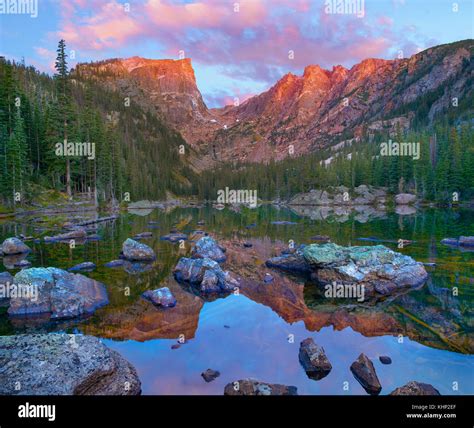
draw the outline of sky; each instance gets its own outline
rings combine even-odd
[[[23,14],[5,13],[4,3],[21,0],[0,0],[0,55],[34,66],[40,70],[52,74],[58,41],[63,37],[66,41],[70,67],[79,62],[136,56],[155,59],[178,59],[183,56],[191,59],[199,88],[208,107],[219,107],[233,102],[236,97],[242,102],[249,97],[266,90],[289,71],[301,76],[306,65],[317,64],[328,69],[339,64],[349,68],[367,57],[391,59],[399,57],[406,57],[432,46],[474,37],[474,0],[354,0],[358,7],[339,14],[338,4],[348,0],[80,0],[27,0],[38,3],[37,13]]]

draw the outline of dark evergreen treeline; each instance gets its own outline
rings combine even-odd
[[[469,200],[474,198],[474,122],[470,120],[457,124],[442,123],[424,130],[401,133],[390,139],[395,142],[404,142],[419,143],[420,152],[417,160],[409,156],[381,156],[381,144],[389,141],[390,137],[382,134],[358,142],[339,151],[337,155],[330,149],[313,154],[270,163],[264,167],[260,165],[224,165],[217,170],[204,172],[201,178],[198,192],[200,197],[206,199],[215,199],[216,189],[222,189],[227,186],[232,189],[257,189],[259,198],[266,200],[277,198],[287,199],[296,193],[333,186],[343,185],[353,188],[362,184],[387,187],[392,193],[405,192],[415,192],[425,199],[435,201],[452,201],[455,191],[461,200]],[[331,158],[330,164],[323,162]]]
[[[99,202],[120,201],[129,193],[131,201],[146,198],[160,199],[166,196],[166,191],[181,194],[191,194],[194,175],[186,166],[178,150],[180,145],[187,145],[180,135],[166,127],[159,119],[144,111],[132,102],[126,103],[122,97],[91,82],[73,79],[69,73],[64,41],[60,41],[54,78],[40,73],[34,68],[0,59],[0,201],[7,206],[32,202],[45,188],[66,192],[69,196],[86,193]],[[59,156],[56,146],[66,141],[70,143],[95,143],[95,159],[84,156]]]

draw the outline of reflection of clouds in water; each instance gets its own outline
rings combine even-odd
[[[297,386],[299,394],[366,394],[349,370],[351,363],[363,352],[372,360],[383,388],[381,394],[386,394],[412,380],[433,384],[443,394],[450,393],[450,379],[462,379],[472,363],[472,357],[434,349],[424,346],[405,338],[403,344],[398,343],[398,337],[386,336],[367,338],[349,328],[338,331],[329,326],[316,333],[307,331],[302,321],[289,325],[272,310],[243,296],[230,296],[204,305],[201,312],[196,337],[176,350],[170,350],[174,340],[155,340],[140,344],[136,342],[105,342],[110,346],[119,351],[137,367],[143,386],[143,394],[222,394],[226,384],[235,380],[252,377],[262,381]],[[324,348],[333,369],[327,377],[319,381],[310,380],[298,362],[299,343],[309,336]],[[199,374],[208,368],[221,371],[221,376],[209,384],[205,383]],[[377,358],[381,355],[389,355],[394,362],[390,365],[383,366]],[[288,328],[295,337],[295,343],[291,344],[287,341]],[[464,385],[463,393],[473,393],[472,386]],[[344,381],[349,381],[349,391],[343,391]],[[425,360],[423,364],[416,361],[421,358]],[[223,327],[229,325],[229,330]]]

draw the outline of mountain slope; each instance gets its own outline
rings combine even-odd
[[[128,59],[114,59],[97,63],[79,64],[76,69],[77,75],[94,80],[131,98],[146,110],[154,112],[182,135],[195,151],[190,161],[197,170],[209,168],[222,161],[259,162],[284,159],[290,155],[299,156],[332,146],[343,141],[382,131],[394,133],[399,128],[404,131],[420,124],[430,124],[438,115],[454,110],[455,115],[462,110],[452,105],[453,98],[457,98],[460,105],[472,110],[473,82],[473,64],[474,40],[467,40],[428,49],[407,59],[386,60],[368,58],[348,69],[338,65],[327,71],[316,65],[308,65],[301,76],[288,73],[267,91],[250,99],[238,106],[229,106],[219,109],[208,109],[198,89],[190,60],[149,60],[136,57]]]

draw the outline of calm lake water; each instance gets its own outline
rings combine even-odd
[[[102,239],[78,244],[73,250],[66,244],[27,243],[34,250],[27,258],[36,266],[67,268],[85,261],[94,262],[98,267],[94,272],[84,274],[106,284],[111,303],[87,319],[45,324],[37,320],[9,319],[3,307],[0,313],[0,334],[63,331],[89,334],[102,338],[107,345],[118,351],[138,369],[144,394],[222,394],[226,383],[249,377],[263,381],[297,386],[299,394],[366,394],[348,368],[362,351],[373,361],[385,395],[412,380],[430,383],[443,394],[474,394],[474,350],[473,319],[474,253],[439,244],[442,238],[474,234],[474,211],[427,209],[405,217],[394,213],[377,213],[364,209],[348,213],[305,208],[297,211],[269,206],[255,209],[242,208],[239,213],[227,208],[221,211],[209,207],[177,209],[168,212],[153,210],[124,214],[114,222],[98,225],[96,231]],[[325,299],[315,284],[265,268],[265,260],[292,244],[310,244],[314,235],[326,235],[339,245],[372,245],[376,243],[358,240],[370,237],[386,240],[383,244],[423,262],[436,263],[436,267],[426,267],[431,277],[422,288],[376,304],[359,304]],[[196,229],[207,232],[227,248],[228,259],[223,267],[245,280],[240,293],[209,299],[174,281],[172,271],[179,258],[189,253],[190,241],[184,247],[159,239],[173,228],[192,236]],[[124,240],[141,232],[153,232],[153,237],[141,241],[154,248],[158,261],[146,267],[106,268],[103,264],[118,258]],[[310,336],[324,348],[333,368],[328,376],[318,381],[308,379],[298,360],[299,342]],[[67,218],[26,218],[0,222],[0,239],[23,233],[36,238],[61,232],[59,227]],[[140,297],[143,291],[168,285],[178,301],[176,308],[158,309]],[[222,376],[207,384],[199,375],[208,368],[219,370]],[[397,239],[408,239],[416,242],[397,250]],[[393,361],[391,365],[382,365],[377,358],[387,354]],[[267,284],[262,280],[267,271],[274,276],[274,282]],[[273,221],[289,221],[297,224],[273,225]],[[254,245],[250,248],[242,247],[247,240]],[[453,296],[453,287],[458,289],[458,296]],[[177,343],[181,336],[186,343]]]

